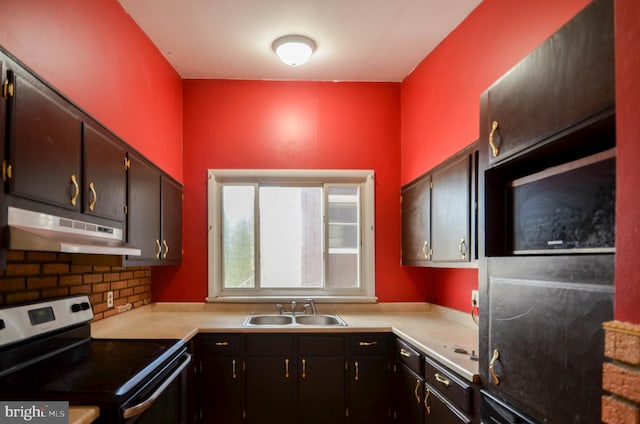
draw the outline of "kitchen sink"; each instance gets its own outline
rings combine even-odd
[[[261,314],[257,315],[249,315],[242,325],[245,326],[315,326],[347,326],[346,322],[336,315],[328,315],[324,314],[314,315],[300,315]]]
[[[341,318],[336,315],[302,315],[298,316],[295,316],[296,323],[303,325],[318,325],[341,326],[345,326],[347,325]]]

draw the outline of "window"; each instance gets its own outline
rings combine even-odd
[[[270,170],[209,170],[208,187],[208,231],[209,301],[221,301],[307,297],[326,298],[335,301],[346,300],[373,301],[375,292],[374,269],[374,184],[372,171]]]

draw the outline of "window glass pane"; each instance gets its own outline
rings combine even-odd
[[[289,187],[261,186],[259,196],[260,230],[260,287],[265,288],[311,288],[323,286],[322,279],[322,187]]]
[[[255,245],[255,231],[254,212],[255,186],[225,185],[222,189],[223,235],[223,279],[225,288],[255,288],[255,263],[254,259]]]
[[[329,211],[328,234],[329,246],[327,260],[327,276],[326,287],[330,289],[337,288],[359,288],[360,277],[359,273],[360,249],[360,200],[359,185],[339,186],[328,185],[328,207]]]

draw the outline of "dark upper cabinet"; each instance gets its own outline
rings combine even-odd
[[[161,184],[161,211],[162,259],[165,263],[179,263],[182,259],[182,223],[183,193],[182,188],[179,184],[162,175]]]
[[[82,122],[80,114],[68,105],[66,100],[28,73],[20,69],[9,69],[8,74],[9,83],[14,86],[14,94],[9,99],[9,154],[7,166],[11,166],[11,176],[7,177],[9,194],[74,211],[80,211],[81,199],[81,160]]]
[[[431,243],[431,175],[425,175],[402,188],[401,196],[402,218],[402,250],[401,257],[403,265],[426,265],[430,259]]]
[[[487,143],[490,164],[496,164],[568,127],[615,106],[613,9],[609,1],[595,1],[588,12],[580,14],[557,32],[489,88],[486,99],[488,112],[486,121],[481,123],[481,134],[492,142],[495,148]]]
[[[139,156],[129,153],[128,185],[128,212],[127,216],[128,242],[142,250],[141,256],[129,256],[126,261],[134,263],[150,265],[175,264],[180,263],[182,256],[182,188],[162,174],[158,169]]]
[[[120,142],[106,132],[85,122],[83,126],[83,153],[84,173],[82,181],[83,195],[83,210],[84,214],[90,214],[117,221],[124,222],[125,218],[127,177],[126,170],[126,150]]]
[[[471,258],[472,253],[471,226],[471,163],[472,155],[466,154],[440,171],[434,173],[432,179],[432,202],[431,206],[432,224],[431,232],[432,244],[432,255],[431,260],[435,262],[468,262]]]
[[[470,267],[477,266],[477,183],[478,161],[477,144],[473,143],[424,175],[401,188],[402,228],[402,264],[411,266]]]

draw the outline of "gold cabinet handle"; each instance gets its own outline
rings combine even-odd
[[[169,247],[165,239],[162,243],[164,248],[163,258],[166,259],[169,252]]]
[[[91,202],[89,204],[89,209],[92,213],[94,210],[97,199],[97,193],[93,182],[90,182],[89,187],[89,189],[92,194],[93,198]]]
[[[357,361],[356,360],[354,364],[355,366],[355,375],[354,379],[355,381],[359,381],[359,362]]]
[[[425,240],[422,247],[422,252],[425,259],[429,259],[429,255],[428,248],[429,244],[428,241]]]
[[[436,380],[437,381],[445,385],[445,386],[449,386],[450,384],[450,380],[447,378],[436,372],[434,376]]]
[[[227,346],[230,344],[226,341],[222,341],[224,342],[216,342],[215,345],[218,346]]]
[[[5,182],[10,179],[12,178],[12,168],[11,164],[7,164],[6,160],[2,162],[2,178],[3,182]]]
[[[489,368],[490,374],[495,385],[499,385],[500,381],[499,377],[495,372],[494,366],[496,361],[498,360],[500,355],[498,350],[496,349],[495,349],[491,360],[489,364]]]
[[[236,359],[232,360],[232,378],[235,379],[237,378],[236,369]]]
[[[431,394],[430,389],[427,388],[425,395],[424,401],[424,405],[426,412],[427,415],[430,415],[431,411],[430,398]]]
[[[464,237],[462,237],[460,242],[459,245],[459,252],[461,256],[462,259],[466,259],[467,250],[466,246],[466,242]]]
[[[367,342],[363,341],[359,341],[361,342],[358,342],[358,346],[363,347],[368,347],[377,345],[377,341]]]
[[[306,359],[302,359],[302,372],[301,376],[303,380],[304,379],[306,378]]]
[[[422,403],[421,402],[419,391],[421,383],[421,381],[417,379],[416,380],[416,385],[414,389],[414,394],[416,398],[418,404]]]
[[[494,135],[497,130],[499,125],[498,121],[493,121],[492,124],[492,128],[489,135],[489,143],[492,150],[492,153],[494,157],[498,156],[500,151],[498,145],[497,147],[494,141]]]
[[[71,197],[70,201],[72,206],[76,206],[77,200],[80,193],[79,185],[75,174],[72,174],[70,178],[72,183],[74,187],[74,193]]]
[[[411,358],[411,353],[406,350],[402,348],[400,350],[400,355],[409,358]]]
[[[156,253],[155,255],[156,259],[159,259],[162,251],[162,248],[159,240],[157,239],[156,238],[155,245],[156,249]]]
[[[289,359],[285,359],[285,378],[289,378]]]

